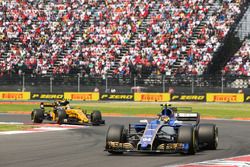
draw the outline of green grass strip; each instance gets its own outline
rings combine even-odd
[[[27,112],[28,111],[32,111],[32,109],[37,108],[39,108],[39,105],[29,104],[0,104],[0,113],[3,113],[17,111],[23,111]]]
[[[4,125],[6,124],[1,124],[0,127],[0,131],[12,131],[25,130],[33,128],[35,128],[35,126],[29,125],[16,125],[12,124]]]
[[[71,103],[71,105],[75,107],[78,106],[87,111],[90,112],[94,110],[99,110],[103,113],[113,113],[130,115],[143,114],[156,114],[160,112],[161,108],[159,103],[151,103],[129,102],[92,102],[80,102],[76,103]],[[201,116],[205,116],[223,118],[235,118],[239,117],[244,118],[250,118],[250,103],[174,103],[173,106],[180,107],[193,107],[193,112],[197,112],[201,114]],[[29,104],[0,104],[0,112],[5,112],[20,111],[31,112],[35,108],[39,108],[39,105]]]

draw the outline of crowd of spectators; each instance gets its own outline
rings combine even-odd
[[[241,47],[237,52],[231,59],[227,64],[224,69],[225,73],[225,75],[243,76],[250,76],[250,39],[248,39],[244,41]]]
[[[1,49],[0,56],[3,57],[4,53],[7,53],[5,60],[1,62],[1,72],[17,72],[21,73],[23,68],[32,70],[35,74],[46,74],[50,68],[52,68],[64,49],[67,48],[77,32],[84,26],[84,23],[89,22],[90,16],[95,13],[93,9],[99,4],[98,0],[88,1],[73,0],[69,1],[65,0],[57,0],[51,1],[43,0],[39,1],[31,0],[6,0],[0,2],[0,25],[1,29],[0,31]],[[55,73],[68,73],[72,65],[69,63],[62,66],[60,64],[56,69]],[[18,72],[14,70],[18,68]]]
[[[138,38],[134,41],[134,45],[128,48],[128,52],[120,59],[119,65],[112,73],[123,76],[130,75],[133,71],[138,75],[145,71],[149,73],[172,75],[176,73],[185,73],[202,74],[206,66],[211,60],[212,54],[218,47],[239,13],[240,0],[223,0],[222,4],[217,7],[209,17],[208,13],[214,0],[161,0],[157,1],[151,0],[141,0],[137,1],[129,0],[26,0],[0,0],[0,71],[0,75],[13,72],[20,74],[26,69],[30,70],[37,75],[46,74],[50,71],[54,74],[64,74],[81,72],[85,75],[100,75],[104,76],[107,72],[115,63],[117,59],[121,54],[121,50],[125,48],[134,34],[138,33]],[[205,19],[205,24],[198,34],[197,40],[193,41],[192,45],[188,49],[188,43],[191,38],[196,27]],[[181,66],[175,73],[172,69],[177,59],[183,59]],[[147,28],[139,32],[138,30],[145,18],[150,20],[147,24]],[[149,15],[150,9],[156,9],[153,13]]]
[[[147,17],[149,8],[147,1],[117,0],[119,1],[106,1],[98,6],[97,11],[94,15],[93,24],[87,28],[82,31],[82,36],[78,38],[76,42],[70,50],[70,52],[78,53],[78,56],[75,56],[75,63],[78,63],[77,68],[83,69],[83,73],[86,73],[86,70],[91,72],[89,74],[99,74],[105,76],[110,67],[114,65],[116,59],[121,53],[121,49],[126,46],[133,33],[136,33],[143,19]]]
[[[239,8],[240,6],[240,1],[233,1],[224,0],[221,5],[215,7],[217,8],[210,9],[213,6],[214,0],[193,0],[195,1],[184,0],[176,1],[166,0],[164,1],[157,1],[157,11],[151,16],[149,26],[144,32],[140,33],[138,38],[135,42],[135,47],[129,48],[129,53],[121,59],[119,70],[126,70],[126,67],[137,67],[146,69],[150,69],[149,72],[153,72],[157,74],[175,75],[176,74],[188,74],[201,75],[208,64],[212,60],[212,55],[220,45],[223,39],[229,30],[231,25],[233,24],[236,17],[240,12]],[[188,48],[188,43],[194,32],[193,32],[202,22],[204,24],[197,34],[197,39],[192,41],[191,45]],[[182,59],[180,67],[177,71],[172,70],[173,66],[177,59]],[[209,9],[211,13],[208,14]]]
[[[120,0],[114,1],[108,0],[104,1],[98,0],[66,0],[42,1],[9,0],[1,2],[1,19],[1,40],[4,44],[1,48],[1,58],[4,52],[8,52],[6,61],[2,62],[2,71],[13,71],[13,66],[23,66],[28,69],[34,70],[36,74],[46,74],[51,67],[54,74],[62,74],[69,73],[75,69],[81,69],[81,73],[87,73],[91,75],[106,73],[110,66],[114,64],[115,58],[120,53],[120,49],[127,43],[133,33],[135,33],[143,18],[147,17],[148,13],[148,3],[143,1]],[[61,55],[61,60],[56,66],[55,63]],[[84,27],[83,23],[92,23]],[[76,38],[77,33],[81,35]],[[71,40],[76,39],[75,43]]]
[[[186,47],[189,38],[191,38],[193,29],[198,26],[205,17],[207,13],[209,8],[207,0],[178,0],[174,1],[168,0],[162,0],[158,1],[155,1],[154,7],[156,11],[150,15],[147,29],[146,29],[138,34],[138,37],[135,41],[135,45],[129,48],[129,52],[122,59],[119,67],[119,71],[128,69],[125,67],[134,67],[141,69],[148,69],[147,72],[154,72],[158,74],[164,74],[171,75],[173,65],[177,59],[183,57],[182,52],[186,52]]]
[[[187,73],[197,75],[202,75],[205,69],[212,59],[213,53],[223,44],[223,40],[226,35],[235,21],[237,17],[240,13],[240,6],[242,2],[238,0],[223,0],[221,5],[215,7],[209,17],[207,17],[205,24],[199,32],[196,40],[192,41],[192,45],[187,51],[187,55],[186,60],[188,60],[181,65],[185,68],[179,68],[179,73]]]

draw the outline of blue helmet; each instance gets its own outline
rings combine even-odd
[[[174,115],[174,113],[172,109],[168,108],[167,109],[163,109],[161,114],[164,116],[173,117]]]

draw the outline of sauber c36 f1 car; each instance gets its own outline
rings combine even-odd
[[[198,113],[191,112],[191,108],[184,107],[180,108],[172,107],[169,105],[164,104],[162,110],[160,114],[158,114],[158,118],[150,121],[146,120],[142,120],[138,123],[130,124],[128,128],[126,128],[122,125],[111,125],[108,130],[106,136],[106,143],[105,150],[112,154],[117,154],[125,152],[153,152],[174,153],[189,154],[193,155],[199,150],[203,149],[207,149],[216,150],[218,143],[218,127],[214,124],[200,124],[200,117]],[[187,108],[190,112],[180,112],[178,111],[182,110],[187,110]]]
[[[58,101],[51,103],[47,103],[41,102],[40,104],[40,108],[38,109],[33,109],[32,113],[31,114],[31,120],[35,123],[42,123],[44,119],[45,120],[55,121],[56,123],[61,124],[67,123],[72,124],[77,124],[94,125],[98,125],[105,124],[105,120],[102,119],[101,111],[95,110],[89,114],[85,111],[79,108],[72,108],[67,100],[63,100],[65,101]]]

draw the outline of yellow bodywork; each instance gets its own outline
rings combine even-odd
[[[40,108],[44,109],[46,107],[51,107],[51,110],[48,110],[47,112],[50,116],[53,121],[58,121],[58,117],[57,114],[56,109],[58,106],[64,109],[66,113],[67,117],[67,118],[71,118],[78,119],[78,122],[81,123],[89,123],[90,121],[86,114],[87,113],[84,113],[80,107],[75,108],[71,108],[71,106],[67,103],[68,104],[63,104],[63,103],[63,101],[57,101],[58,102],[51,103],[47,102],[43,102],[40,104]]]
[[[67,114],[69,118],[75,118],[79,119],[79,122],[84,123],[88,123],[89,121],[88,117],[87,119],[86,113],[85,115],[82,110],[78,109],[65,109],[66,113]]]
[[[66,107],[62,107],[64,108],[66,113],[69,119],[70,118],[75,118],[79,120],[79,123],[89,123],[89,120],[85,113],[80,109],[71,109],[73,108],[67,109]],[[58,119],[54,111],[50,111],[50,115],[53,121],[57,121]]]
[[[54,112],[50,112],[50,116],[52,117],[52,120],[56,121],[56,116]]]

